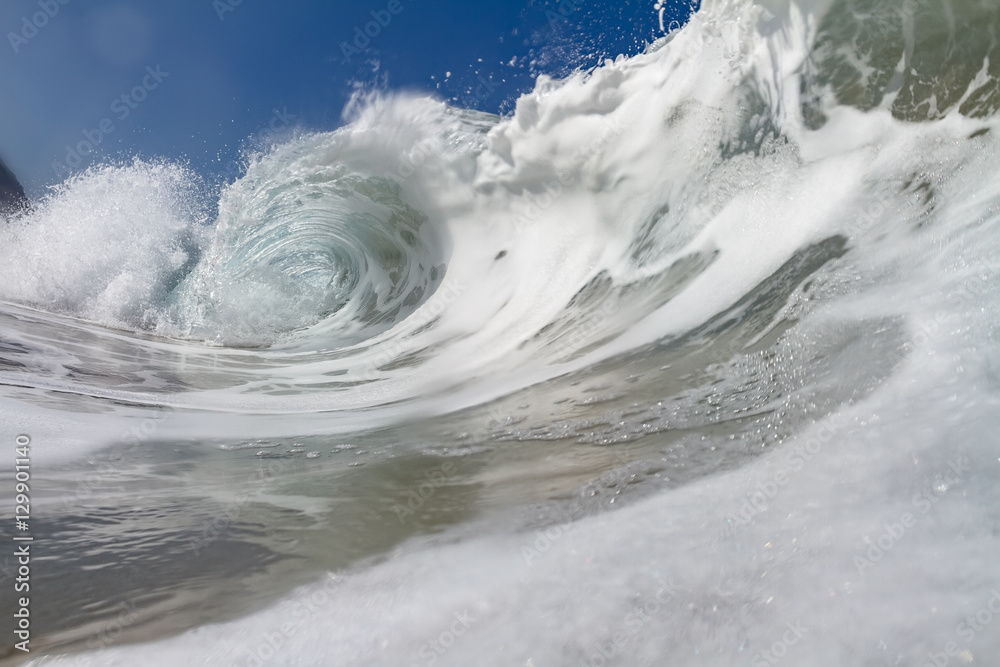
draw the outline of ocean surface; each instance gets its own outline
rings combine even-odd
[[[336,132],[304,134],[249,158],[245,174],[220,190],[181,164],[152,159],[95,167],[72,177],[0,232],[0,485],[13,501],[16,437],[31,438],[31,654],[13,648],[13,522],[3,521],[0,663],[42,665],[507,665],[519,667],[634,665],[999,665],[1000,638],[1000,5],[991,0],[708,1],[686,25],[639,53],[557,81],[542,77],[505,118],[407,94],[358,93],[348,111],[351,121]]]

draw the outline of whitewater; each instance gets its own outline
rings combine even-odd
[[[31,437],[36,546],[32,665],[777,665],[1000,665],[1000,292],[1000,146],[1000,6],[985,0],[867,3],[844,0],[710,0],[684,26],[638,53],[559,80],[544,77],[502,118],[407,94],[358,93],[336,132],[309,132],[247,157],[245,174],[218,191],[183,164],[147,159],[92,167],[57,186],[29,212],[0,227],[0,415],[11,456],[0,458],[4,488],[14,488],[14,438]],[[0,664],[22,664],[6,633]]]

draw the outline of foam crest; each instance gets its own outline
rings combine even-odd
[[[30,213],[0,228],[0,298],[86,319],[114,327],[149,328],[155,324],[165,298],[197,261],[205,238],[206,222],[202,194],[192,173],[177,165],[136,161],[126,167],[106,166],[92,168],[55,187]]]

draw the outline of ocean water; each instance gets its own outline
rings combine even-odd
[[[2,596],[4,664],[61,665],[850,665],[1000,665],[1000,181],[1000,6],[986,0],[707,2],[683,27],[638,54],[559,81],[543,78],[503,119],[404,94],[358,94],[340,131],[302,135],[250,159],[245,174],[218,193],[182,165],[153,160],[95,167],[67,180],[26,215],[0,228],[0,415],[11,454],[0,459],[3,487],[13,489],[15,437],[30,437],[32,476],[32,653],[13,648],[11,595]]]

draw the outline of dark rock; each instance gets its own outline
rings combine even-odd
[[[14,175],[0,159],[0,216],[8,217],[16,214],[29,208],[29,203],[22,187]]]

